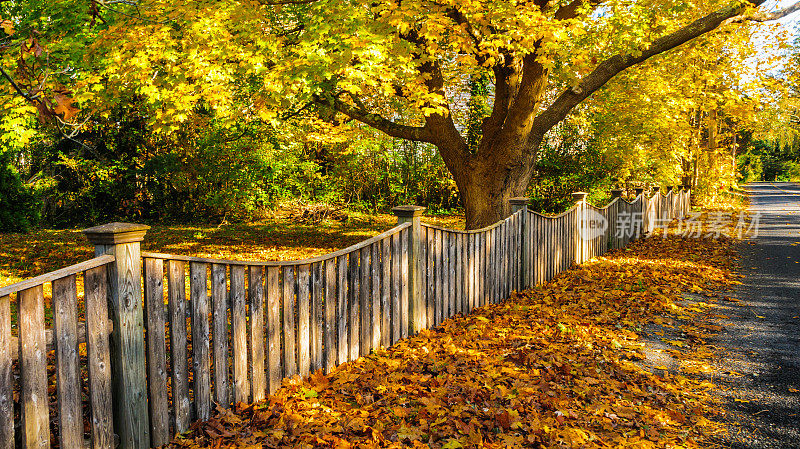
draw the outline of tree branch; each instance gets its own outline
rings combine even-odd
[[[400,138],[413,141],[417,141],[433,143],[430,135],[425,127],[418,127],[398,124],[377,114],[371,113],[364,109],[349,104],[334,96],[332,104],[320,100],[319,102],[331,106],[337,111],[344,114],[349,117],[376,129],[392,137]]]
[[[22,89],[10,75],[5,71],[3,67],[0,66],[0,73],[12,86],[15,91],[22,97],[26,100],[32,102],[36,101],[38,96],[34,95],[33,96],[28,93],[23,91]]]
[[[658,38],[639,54],[617,54],[602,62],[588,75],[583,78],[576,86],[561,93],[551,105],[534,119],[533,130],[529,139],[529,146],[538,143],[547,131],[566,117],[572,109],[615,76],[622,71],[646,60],[655,55],[668,51],[717,28],[727,20],[740,14],[746,9],[747,5],[740,4],[728,6],[702,17],[670,34]],[[756,7],[763,4],[766,0],[755,0],[750,3]]]

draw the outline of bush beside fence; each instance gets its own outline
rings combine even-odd
[[[639,191],[634,201],[625,201],[617,190],[611,203],[600,209],[585,202],[585,194],[575,194],[576,206],[552,217],[527,210],[527,199],[512,199],[513,215],[491,226],[473,231],[457,231],[421,223],[422,207],[396,207],[399,226],[349,248],[311,259],[283,262],[246,262],[138,252],[147,226],[111,223],[84,231],[96,247],[97,258],[0,289],[0,448],[47,448],[53,433],[63,448],[88,447],[97,449],[115,447],[142,449],[166,444],[174,435],[187,431],[192,421],[209,419],[215,403],[221,406],[264,400],[286,377],[307,375],[319,369],[326,371],[437,324],[453,316],[507,298],[510,294],[550,280],[560,272],[655,231],[662,223],[688,214],[690,193],[686,188],[648,196]],[[45,331],[43,285],[52,281],[54,329]],[[50,414],[47,366],[55,364],[57,412]],[[78,297],[82,295],[85,305],[85,333],[78,332]],[[13,337],[10,303],[15,299],[18,307],[17,342]],[[84,276],[83,292],[77,292],[77,275]],[[79,345],[86,343],[86,361],[80,357]],[[55,347],[55,356],[48,356],[48,343]],[[18,364],[11,347],[18,343]],[[88,434],[84,432],[84,420],[91,422]],[[82,373],[88,374],[88,383],[81,382]]]

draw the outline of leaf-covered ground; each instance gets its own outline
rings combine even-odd
[[[173,448],[198,447],[429,447],[440,448],[477,447],[708,447],[722,428],[714,419],[718,412],[712,383],[703,378],[701,368],[713,354],[704,341],[715,330],[704,323],[713,312],[713,304],[683,301],[684,291],[713,297],[737,281],[731,270],[734,259],[730,240],[686,239],[672,235],[668,238],[651,238],[561,274],[554,281],[514,296],[503,304],[486,306],[465,317],[459,316],[386,349],[342,366],[325,376],[320,372],[306,379],[292,378],[265,403],[239,406],[234,412],[220,409],[212,421],[196,424],[192,431],[173,442]],[[639,335],[647,324],[676,329],[677,337],[664,337],[678,363],[670,369],[656,365],[646,357],[646,343],[640,342]]]

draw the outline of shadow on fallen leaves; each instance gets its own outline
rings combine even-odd
[[[211,421],[196,424],[193,430],[174,441],[171,447],[424,447],[447,448],[474,447],[706,447],[722,427],[712,420],[716,413],[711,383],[689,369],[711,354],[707,350],[685,351],[678,369],[656,369],[646,361],[640,336],[645,325],[681,321],[690,333],[692,320],[707,311],[702,304],[684,302],[684,292],[711,295],[728,288],[736,279],[732,273],[733,253],[729,240],[669,238],[650,238],[564,273],[548,283],[513,296],[503,304],[482,307],[469,316],[458,316],[435,328],[339,367],[327,375],[319,372],[306,379],[292,378],[265,403],[239,406],[235,411],[220,409]]]

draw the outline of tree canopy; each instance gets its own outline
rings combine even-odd
[[[671,0],[474,1],[426,0],[361,1],[305,0],[90,1],[86,2],[5,2],[0,10],[7,41],[3,51],[8,103],[18,112],[32,107],[71,138],[104,120],[112,127],[121,111],[132,108],[161,144],[185,144],[188,135],[212,128],[233,130],[247,123],[275,130],[291,124],[307,131],[302,138],[330,144],[351,140],[367,126],[394,138],[436,146],[457,187],[470,228],[491,223],[508,213],[508,198],[525,195],[535,174],[543,142],[559,142],[558,125],[570,119],[626,164],[618,164],[621,177],[631,177],[656,160],[687,173],[697,172],[697,148],[717,145],[708,130],[738,133],[740,121],[761,107],[751,94],[736,77],[752,55],[754,26],[795,12],[797,5],[771,12],[759,8],[763,1],[711,0],[691,3]]]

